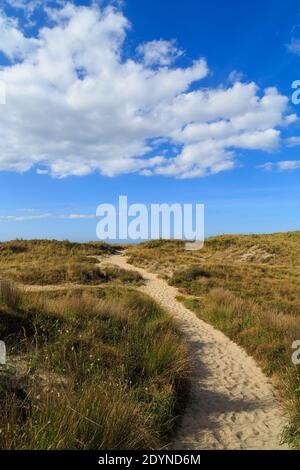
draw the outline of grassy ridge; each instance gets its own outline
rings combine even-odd
[[[118,247],[99,242],[95,243],[72,243],[68,241],[61,242],[44,240],[35,240],[29,241],[17,240],[5,243],[0,243],[0,279],[10,279],[23,284],[30,285],[54,285],[70,283],[87,284],[96,284],[108,282],[114,279],[119,279],[123,282],[141,284],[141,276],[132,271],[128,271],[112,268],[100,269],[97,265],[99,257],[115,253]]]
[[[159,273],[168,280],[170,284],[178,287],[181,293],[181,300],[200,317],[223,331],[232,339],[241,345],[260,362],[265,372],[276,379],[291,415],[290,426],[284,431],[285,438],[291,447],[300,449],[300,369],[291,362],[292,343],[300,338],[300,286],[299,282],[300,260],[300,231],[283,234],[238,236],[221,236],[208,239],[203,250],[195,252],[185,251],[183,242],[155,241],[130,248],[131,262],[138,265]]]
[[[96,260],[88,257],[91,256],[102,256],[116,252],[116,248],[104,243],[72,243],[68,241],[59,242],[54,240],[16,240],[11,242],[0,243],[0,278],[11,279],[26,284],[38,284],[42,285],[69,282],[97,282],[101,280],[101,275],[95,267]]]

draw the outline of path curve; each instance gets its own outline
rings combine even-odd
[[[171,313],[179,325],[187,341],[192,359],[193,371],[190,400],[178,431],[170,447],[177,450],[216,449],[285,449],[280,443],[280,434],[286,422],[275,396],[273,387],[270,381],[247,353],[222,333],[200,319],[192,312],[183,306],[176,298],[178,291],[156,275],[145,270],[128,264],[124,255],[113,255],[105,260],[101,259],[101,263],[105,262],[126,269],[133,269],[141,273],[146,281],[146,285],[141,288]]]

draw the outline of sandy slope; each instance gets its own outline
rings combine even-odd
[[[280,410],[280,405],[276,401],[271,383],[251,358],[245,352],[222,333],[199,319],[195,315],[176,300],[177,289],[170,286],[163,280],[143,269],[127,264],[125,256],[120,255],[113,255],[106,262],[127,269],[133,269],[140,272],[146,280],[146,286],[141,288],[167,309],[177,321],[188,343],[193,364],[193,377],[190,401],[179,430],[172,445],[174,449],[277,449],[284,448],[280,444],[280,433],[286,422]]]

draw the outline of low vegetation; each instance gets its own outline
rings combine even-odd
[[[291,415],[290,424],[284,431],[284,438],[292,448],[300,449],[300,368],[291,363],[292,343],[300,338],[300,231],[267,235],[225,236],[214,237],[207,239],[203,250],[191,252],[185,251],[184,243],[179,241],[152,241],[139,246],[132,246],[129,250],[132,263],[156,272],[168,279],[169,283],[179,288],[181,300],[201,318],[225,332],[228,336],[241,345],[258,360],[265,372],[274,378]]]
[[[119,279],[121,282],[125,282],[131,284],[142,284],[142,277],[136,272],[119,270],[112,268],[101,269],[98,265],[100,259],[106,255],[115,253],[119,247],[115,247],[102,243],[72,243],[67,241],[62,242],[43,240],[38,240],[28,241],[19,240],[0,244],[0,276],[4,281],[8,279],[27,285],[53,285],[74,283],[79,284],[97,284]]]
[[[0,287],[0,338],[6,342],[8,353],[8,365],[0,367],[0,449],[132,449],[157,448],[164,444],[173,430],[186,393],[188,370],[186,351],[181,338],[168,316],[158,305],[145,295],[125,286],[112,284],[102,288],[76,288],[61,292],[48,291],[42,293],[22,292],[11,282],[1,282]],[[121,277],[125,282],[134,275],[122,272]]]
[[[1,369],[0,380],[0,449],[119,449],[156,448],[164,443],[175,424],[175,418],[180,412],[177,404],[184,403],[188,372],[186,353],[179,335],[167,316],[153,301],[133,289],[144,282],[138,272],[97,266],[99,258],[117,249],[104,244],[73,244],[68,242],[19,241],[0,244],[0,338],[6,341],[10,359],[9,366]],[[300,449],[300,368],[291,363],[292,343],[300,337],[300,231],[283,234],[214,237],[207,240],[203,251],[187,252],[183,242],[157,240],[129,247],[130,262],[158,273],[179,289],[180,300],[200,317],[223,331],[256,358],[266,373],[274,379],[282,398],[290,413],[290,424],[284,431],[284,438],[291,448]],[[27,284],[68,284],[67,291],[21,292],[11,280]]]

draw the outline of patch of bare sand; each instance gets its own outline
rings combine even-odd
[[[84,284],[68,283],[64,283],[66,284],[44,285],[26,285],[20,284],[18,285],[20,289],[26,292],[31,292],[35,293],[53,291],[65,291],[79,289],[97,289],[100,287],[104,287],[107,285],[105,284]]]

